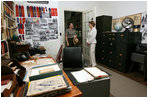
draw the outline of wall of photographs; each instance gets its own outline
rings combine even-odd
[[[142,39],[141,43],[147,43],[147,12],[143,12],[141,13],[135,14],[127,16],[119,17],[121,18],[116,18],[112,20],[112,31],[115,32],[116,32],[114,29],[115,24],[118,23],[122,23],[122,22],[125,17],[129,17],[133,19],[134,21],[134,25],[140,25],[140,31],[142,34]],[[123,32],[125,29],[124,28],[120,31]]]
[[[17,22],[19,35],[19,37],[21,41],[25,41],[30,44],[31,44],[32,47],[37,47],[42,44],[40,43],[42,42],[55,39],[58,39],[58,13],[57,8],[42,7],[38,6],[25,6],[16,4],[15,7],[16,14],[17,20],[16,18]],[[24,13],[24,10],[28,12],[26,13]],[[25,14],[27,15],[24,15]]]

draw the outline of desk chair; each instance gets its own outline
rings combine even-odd
[[[133,68],[134,65],[133,62],[141,63],[139,64],[144,65],[145,59],[145,55],[137,53],[132,53],[131,57],[132,65],[130,68],[128,73],[130,73]]]
[[[61,59],[63,47],[63,45],[61,45],[57,55],[56,58],[56,62],[58,63],[62,62]]]
[[[78,69],[76,68],[81,69],[83,68],[82,59],[82,54],[81,47],[65,47],[63,51],[63,68],[66,69]]]

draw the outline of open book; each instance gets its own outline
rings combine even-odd
[[[79,71],[71,72],[71,73],[79,83],[90,81],[98,78],[108,77],[109,75],[106,73],[102,71],[96,67],[87,67]]]

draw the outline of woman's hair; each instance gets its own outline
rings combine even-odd
[[[90,24],[94,27],[95,26],[95,22],[93,21],[89,21],[89,25]]]
[[[70,25],[70,24],[74,24],[71,22],[68,24],[68,28]]]

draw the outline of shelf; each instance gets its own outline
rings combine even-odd
[[[15,22],[15,19],[12,19],[14,18],[7,16],[5,13],[5,16]]]
[[[6,27],[6,28],[11,30],[16,29],[18,28],[12,28]]]
[[[8,8],[12,11],[11,12],[15,13],[14,10],[12,10],[4,1],[3,4],[5,4],[7,8]]]

